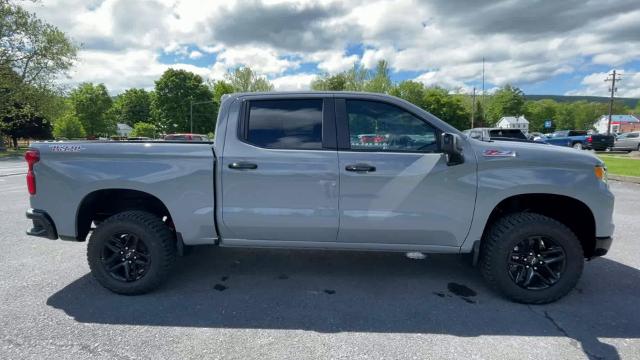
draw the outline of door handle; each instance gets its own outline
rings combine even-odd
[[[376,171],[376,167],[366,164],[353,164],[351,165],[347,165],[345,168],[346,171],[357,172],[372,172]]]
[[[252,170],[257,169],[258,165],[254,163],[244,162],[234,162],[230,164],[227,166],[231,169],[242,170]]]

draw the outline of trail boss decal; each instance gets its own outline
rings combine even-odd
[[[53,152],[79,152],[85,149],[85,148],[80,145],[49,145],[50,150]]]
[[[516,156],[516,152],[511,150],[505,150],[489,149],[484,151],[483,155],[486,157],[514,157]]]

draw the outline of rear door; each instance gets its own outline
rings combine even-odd
[[[472,219],[476,193],[476,161],[470,148],[464,164],[448,166],[444,155],[440,151],[436,140],[441,132],[424,118],[392,103],[354,98],[336,99],[336,115],[338,134],[340,181],[340,228],[337,241],[345,243],[359,244],[364,247],[391,249],[405,249],[420,246],[458,247],[466,236]],[[373,134],[379,141],[374,143],[362,141],[362,134]]]
[[[226,236],[223,241],[237,245],[273,245],[296,246],[291,242],[328,242],[336,240],[338,226],[338,161],[335,143],[335,117],[333,100],[319,95],[312,95],[302,98],[253,98],[243,101],[237,123],[229,121],[222,159],[222,221]]]

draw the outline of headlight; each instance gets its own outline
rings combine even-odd
[[[602,181],[605,182],[607,182],[607,170],[605,165],[596,165],[594,168],[594,173],[596,177],[597,178]]]

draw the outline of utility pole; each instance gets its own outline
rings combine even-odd
[[[610,89],[610,95],[609,112],[608,116],[607,135],[610,135],[611,131],[612,114],[613,110],[614,99],[614,95],[617,90],[616,85],[616,81],[620,81],[621,77],[616,72],[616,70],[613,70],[612,74],[608,74],[608,76],[605,80],[605,82],[612,82]]]
[[[190,104],[190,133],[193,134],[193,102],[191,99]]]
[[[474,124],[476,105],[476,88],[474,87],[473,86],[472,103],[471,122],[471,128],[474,128]]]
[[[482,122],[484,126],[486,123],[486,117],[485,90],[485,59],[483,56],[482,61],[482,96],[481,100],[482,108]]]

